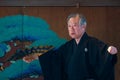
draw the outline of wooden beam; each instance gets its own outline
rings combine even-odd
[[[111,1],[106,0],[108,1],[100,1],[92,0],[93,1],[84,0],[86,1],[82,0],[0,0],[0,6],[76,6],[77,4],[77,8],[79,3],[79,6],[120,6],[120,1],[115,1],[117,0]]]

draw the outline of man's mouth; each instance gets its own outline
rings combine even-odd
[[[71,33],[71,35],[74,35],[76,33]]]

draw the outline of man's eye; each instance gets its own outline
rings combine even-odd
[[[75,25],[77,24],[73,25],[75,27],[78,25]]]
[[[70,27],[72,26],[67,26]]]

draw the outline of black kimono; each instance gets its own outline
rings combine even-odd
[[[43,71],[44,79],[47,80],[114,80],[114,67],[115,61],[114,59],[115,55],[110,55],[107,51],[108,45],[100,41],[99,40],[89,36],[85,33],[84,34],[81,39],[79,44],[77,45],[74,39],[71,40],[66,43],[60,47],[60,48],[56,50],[52,50],[39,57],[40,63]]]

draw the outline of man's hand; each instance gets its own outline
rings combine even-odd
[[[29,55],[24,57],[23,56],[23,61],[27,62],[28,63],[29,63],[34,60],[39,58],[38,57],[37,55]]]
[[[116,47],[112,46],[109,46],[107,50],[110,54],[115,55],[113,54],[117,54],[117,52],[118,52]]]

